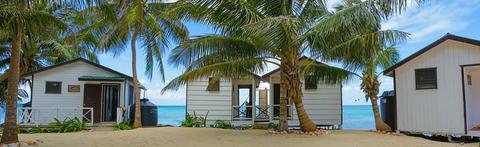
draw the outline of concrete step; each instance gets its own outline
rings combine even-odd
[[[255,122],[255,124],[253,126],[254,129],[268,129],[269,125],[269,123],[266,123],[266,124],[262,122],[263,123],[259,123]]]
[[[94,122],[93,127],[112,127],[116,125],[116,122],[100,122],[99,123],[95,123]]]

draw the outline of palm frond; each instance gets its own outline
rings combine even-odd
[[[182,74],[171,81],[162,89],[162,93],[168,90],[176,90],[181,86],[186,84],[190,81],[196,80],[202,78],[212,77],[233,78],[241,78],[245,77],[250,76],[254,73],[263,71],[266,67],[262,59],[253,59],[249,60],[245,60],[231,61],[216,63],[209,65],[204,66],[199,68],[186,71]]]

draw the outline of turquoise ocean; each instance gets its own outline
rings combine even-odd
[[[358,130],[367,130],[374,129],[374,124],[373,113],[370,105],[343,105],[343,129]],[[180,126],[180,122],[184,120],[186,107],[184,106],[158,106],[158,123],[164,125]],[[2,109],[0,120],[0,123],[4,123],[5,109]]]
[[[373,114],[372,109],[370,105],[343,105],[343,129],[356,130],[370,130],[375,128]],[[158,106],[158,123],[164,125],[168,125],[179,126],[184,119],[185,115],[185,106]]]

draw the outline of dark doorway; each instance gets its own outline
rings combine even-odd
[[[239,113],[241,113],[243,112],[244,117],[248,118],[252,118],[253,102],[253,96],[252,85],[238,85],[238,103],[240,107]],[[242,116],[242,114],[239,115]]]
[[[273,114],[274,118],[278,118],[280,114],[280,84],[274,84],[273,87]],[[290,110],[290,106],[287,107],[287,112],[289,112],[288,115],[288,117],[291,117]],[[290,103],[290,100],[289,99],[287,105],[291,104]],[[288,96],[288,89],[286,92]]]
[[[101,85],[99,84],[85,84],[84,87],[84,107],[92,107],[93,109],[93,122],[100,122],[101,111]],[[90,114],[86,114],[86,116],[92,115]]]
[[[102,85],[103,101],[103,121],[116,121],[116,117],[117,109],[119,105],[119,99],[120,89],[118,84],[104,84],[106,85]]]

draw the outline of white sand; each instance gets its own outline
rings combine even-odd
[[[40,139],[44,141],[40,146],[60,146],[64,147],[85,146],[102,146],[111,147],[126,146],[133,147],[142,146],[189,147],[267,147],[273,146],[276,147],[376,147],[471,147],[478,147],[477,143],[468,144],[462,145],[458,143],[449,143],[433,141],[417,137],[388,135],[365,131],[333,131],[331,135],[317,136],[301,136],[293,134],[285,135],[274,135],[270,134],[265,130],[230,130],[207,128],[162,128],[146,128],[124,131],[98,131],[70,133],[20,134],[21,141],[36,139]]]

